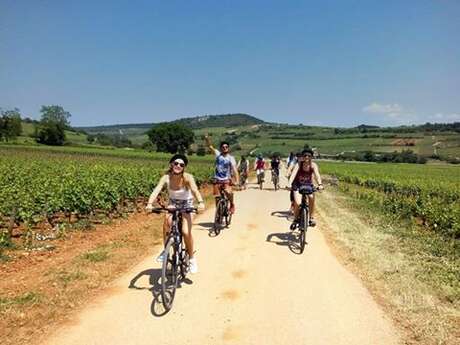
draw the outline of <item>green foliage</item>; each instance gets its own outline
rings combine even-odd
[[[69,123],[70,113],[65,111],[61,106],[55,105],[49,106],[42,106],[40,111],[42,115],[41,119],[37,128],[36,138],[36,142],[48,145],[63,145],[65,141],[65,130],[69,128]]]
[[[20,136],[22,132],[22,122],[20,114],[19,109],[16,108],[12,110],[0,110],[1,115],[0,120],[0,141],[4,141],[8,142],[9,140],[13,140]]]
[[[458,167],[448,166],[427,166],[398,164],[334,163],[321,161],[320,166],[322,173],[335,176],[346,185],[355,186],[360,188],[350,188],[356,197],[377,205],[389,213],[405,217],[412,217],[426,226],[450,238],[460,239],[460,178],[460,171]]]
[[[138,197],[147,197],[152,191],[155,185],[168,166],[169,155],[157,154],[156,159],[145,152],[131,152],[123,150],[89,150],[61,147],[40,147],[36,149],[28,148],[10,148],[0,149],[0,220],[15,216],[15,221],[22,223],[33,224],[50,218],[59,213],[68,214],[72,213],[83,216],[97,212],[110,213],[126,202],[136,201]],[[186,170],[194,175],[198,184],[208,181],[212,175],[212,165],[209,160],[194,157]],[[3,245],[7,245],[8,238],[2,238]],[[5,228],[0,222],[0,235]]]
[[[151,141],[156,147],[158,152],[165,152],[174,153],[179,152],[184,153],[194,141],[194,134],[192,130],[181,124],[171,123],[164,123],[155,126],[150,129],[147,133]]]

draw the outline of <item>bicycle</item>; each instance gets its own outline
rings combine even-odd
[[[222,226],[225,220],[225,227],[229,228],[227,227],[231,224],[232,215],[229,210],[230,202],[224,190],[223,186],[219,186],[220,196],[216,197],[216,208],[214,222],[213,226],[213,230],[216,236],[220,233]]]
[[[248,177],[247,173],[243,172],[239,172],[240,176],[240,180],[239,187],[241,190],[246,189],[246,185],[247,177]]]
[[[318,190],[318,188],[313,186],[303,185],[298,188],[299,193],[302,195],[301,203],[299,206],[299,214],[297,219],[291,224],[290,229],[294,231],[297,227],[300,231],[299,236],[299,246],[300,254],[302,254],[304,250],[306,233],[308,229],[310,219],[309,218],[309,207],[307,199],[307,196],[312,194]]]
[[[272,169],[271,172],[272,182],[274,186],[274,190],[277,191],[279,188],[279,171],[275,170]]]
[[[179,281],[184,280],[188,271],[189,263],[189,257],[182,239],[182,212],[188,213],[197,212],[197,208],[168,208],[162,207],[152,209],[153,213],[167,212],[172,214],[172,221],[169,233],[168,233],[164,249],[164,257],[162,266],[161,285],[161,291],[162,303],[166,311],[170,310],[172,306],[177,286]]]
[[[265,172],[266,171],[262,170],[257,174],[257,182],[259,185],[259,187],[262,191],[263,187],[263,184],[265,176]]]

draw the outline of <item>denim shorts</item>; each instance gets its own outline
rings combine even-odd
[[[183,208],[193,208],[193,199],[182,200],[178,199],[170,199],[169,201],[169,205],[178,208],[182,209]]]

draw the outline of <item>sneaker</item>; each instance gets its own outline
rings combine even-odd
[[[309,225],[309,226],[314,227],[316,226],[316,221],[312,218],[310,218]]]
[[[233,205],[235,204],[231,205],[229,210],[230,214],[234,214],[235,212],[235,205]]]
[[[162,263],[164,260],[166,255],[164,251],[162,251],[156,259],[157,262]]]
[[[190,273],[194,274],[198,272],[198,267],[197,263],[196,258],[195,259],[194,257],[189,259],[189,267]]]

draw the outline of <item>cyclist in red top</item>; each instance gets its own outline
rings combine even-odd
[[[291,180],[290,180],[293,190],[295,190],[294,195],[294,211],[295,219],[297,219],[299,212],[299,206],[301,202],[301,194],[297,191],[300,186],[308,186],[313,187],[313,179],[315,179],[318,185],[318,189],[322,191],[323,187],[318,166],[315,162],[312,162],[313,155],[313,151],[311,149],[307,149],[302,151],[302,155],[303,159],[294,170],[291,176]],[[314,219],[315,205],[315,201],[314,194],[310,194],[308,197],[308,201],[310,213],[310,226],[315,226],[316,222]]]
[[[263,182],[264,182],[265,172],[265,163],[266,163],[262,155],[260,154],[258,154],[256,159],[254,163],[254,170],[256,171],[257,179],[258,183]]]

